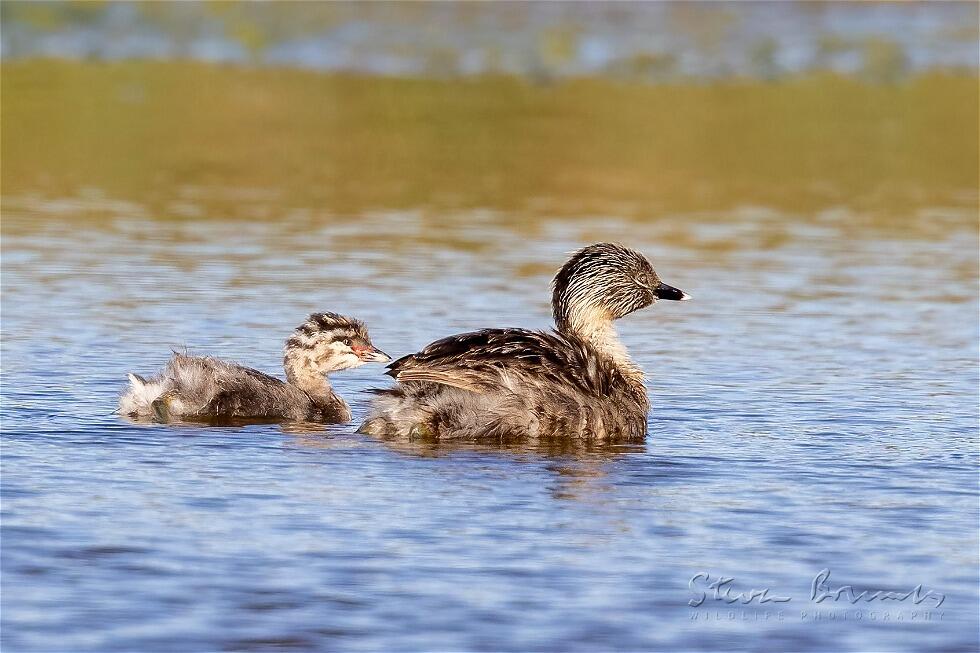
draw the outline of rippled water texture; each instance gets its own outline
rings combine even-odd
[[[331,113],[321,131],[300,129],[316,122],[313,109],[243,83],[228,100],[228,129],[193,112],[220,113],[221,105],[195,104],[182,123],[160,90],[179,76],[174,68],[146,86],[91,86],[68,118],[51,119],[49,91],[21,77],[23,106],[3,101],[2,639],[4,651],[329,650],[973,650],[977,649],[977,325],[976,138],[962,138],[973,107],[937,108],[922,87],[828,88],[854,100],[831,121],[862,121],[878,95],[903,98],[884,131],[819,145],[835,130],[817,118],[769,138],[785,163],[747,151],[744,167],[711,162],[713,146],[730,163],[733,145],[698,141],[699,125],[756,125],[737,92],[715,110],[676,118],[669,148],[700,142],[702,156],[679,157],[673,178],[668,156],[628,146],[630,129],[648,139],[635,103],[619,126],[600,105],[566,104],[565,90],[527,89],[526,111],[544,106],[550,121],[507,114],[486,123],[472,88],[451,100],[422,85],[401,113],[384,102],[390,81],[351,99],[376,112]],[[222,355],[279,374],[281,341],[310,310],[336,310],[364,318],[378,347],[398,356],[450,332],[486,326],[549,326],[548,281],[568,250],[599,239],[624,241],[648,254],[665,281],[694,295],[691,303],[664,302],[621,321],[622,339],[649,376],[649,436],[644,446],[545,450],[384,442],[354,434],[352,426],[262,425],[234,428],[134,425],[111,413],[127,371],[150,373],[164,363],[172,346]],[[829,587],[942,593],[943,603],[810,601],[811,580],[829,568]],[[766,588],[789,602],[733,606],[713,599],[700,572],[732,579],[733,592]],[[366,413],[366,389],[387,382],[376,365],[335,376],[358,421]],[[94,69],[64,67],[55,89],[83,82]],[[266,126],[255,138],[224,139],[237,125]],[[527,175],[543,180],[540,194],[504,183]],[[582,134],[579,116],[591,107],[595,130]],[[655,104],[656,91],[644,89],[634,100]],[[454,181],[435,195],[442,170]],[[642,180],[665,192],[657,202]]]

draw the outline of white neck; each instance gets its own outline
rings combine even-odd
[[[616,330],[611,321],[605,321],[577,331],[577,335],[591,344],[597,351],[611,359],[618,368],[626,375],[638,379],[642,382],[643,372],[632,360],[629,356],[625,346],[620,339]]]
[[[559,330],[572,334],[587,342],[601,354],[611,359],[624,375],[642,384],[644,377],[642,370],[632,360],[629,356],[625,346],[620,339],[612,321],[607,314],[596,310],[588,310],[572,312],[567,321],[563,320],[559,326]]]

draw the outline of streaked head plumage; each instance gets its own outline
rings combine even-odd
[[[556,325],[560,330],[577,327],[574,322],[584,320],[614,320],[650,305],[660,299],[689,299],[686,294],[663,283],[646,257],[637,251],[616,243],[597,243],[576,251],[557,273],[552,284],[553,291],[552,304]]]
[[[302,348],[310,347],[321,341],[334,341],[353,340],[357,338],[370,342],[366,326],[359,320],[330,312],[311,313],[306,320],[296,328],[286,343],[287,349],[291,347]]]
[[[299,365],[304,366],[314,373],[324,373],[357,367],[367,362],[387,362],[391,358],[373,346],[365,324],[357,319],[330,312],[311,313],[306,320],[296,328],[285,343],[285,357],[287,369]]]

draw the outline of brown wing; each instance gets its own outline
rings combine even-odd
[[[616,374],[590,348],[578,341],[558,334],[518,329],[487,329],[452,336],[433,342],[417,353],[400,358],[389,365],[387,374],[401,382],[429,382],[479,392],[500,388],[504,375],[522,375],[563,384],[572,384],[586,392],[602,396],[607,394]]]

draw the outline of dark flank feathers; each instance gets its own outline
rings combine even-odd
[[[638,388],[608,359],[574,336],[517,329],[487,329],[448,337],[430,344],[417,354],[406,356],[392,363],[387,373],[400,383],[392,389],[378,391],[381,406],[388,401],[410,407],[404,416],[411,424],[399,422],[403,415],[396,404],[388,414],[388,420],[367,422],[365,431],[376,434],[406,433],[478,440],[510,441],[531,435],[543,439],[566,437],[571,434],[584,439],[612,441],[640,441],[645,435],[647,399],[641,384]]]

